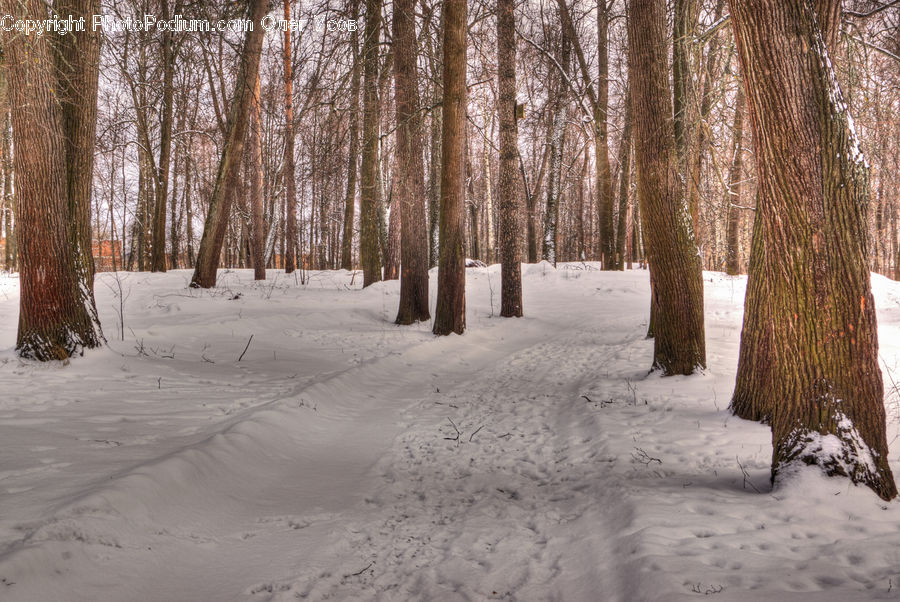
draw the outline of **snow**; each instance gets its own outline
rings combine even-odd
[[[399,296],[398,282],[380,283],[359,291],[360,277],[346,272],[312,272],[308,284],[273,270],[265,283],[253,283],[251,270],[220,272],[217,290],[188,289],[190,272],[121,274],[125,340],[119,340],[118,287],[114,274],[98,274],[97,302],[110,346],[63,365],[20,361],[13,352],[18,302],[17,278],[0,275],[0,599],[13,601],[346,600],[690,600],[711,595],[718,600],[875,600],[896,598],[900,584],[900,503],[887,503],[845,479],[826,479],[814,468],[798,469],[773,491],[769,482],[771,439],[768,427],[734,418],[727,410],[734,377],[746,279],[705,272],[708,370],[692,377],[648,375],[653,343],[645,338],[649,303],[648,272],[604,273],[591,263],[523,266],[525,319],[499,319],[500,266],[467,269],[467,334],[434,338],[428,324],[400,328],[392,324]],[[874,275],[891,444],[900,436],[900,395],[893,383],[900,358],[900,284]]]

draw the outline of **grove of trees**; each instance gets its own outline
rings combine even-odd
[[[466,260],[502,264],[501,317],[523,316],[521,263],[590,261],[604,271],[648,267],[651,288],[648,334],[655,340],[651,367],[667,376],[706,369],[702,269],[749,275],[733,409],[742,418],[769,422],[773,431],[773,479],[797,464],[812,464],[870,487],[885,500],[898,494],[887,460],[882,383],[870,271],[900,279],[900,123],[900,2],[888,0],[537,0],[317,0],[303,4],[286,0],[1,0],[0,11],[17,21],[84,16],[84,31],[30,35],[12,28],[0,32],[0,186],[1,265],[20,274],[21,294],[17,351],[36,360],[63,359],[104,343],[93,297],[94,269],[162,271],[192,269],[191,286],[213,288],[220,267],[253,268],[257,280],[273,268],[305,278],[307,270],[360,269],[363,287],[385,279],[401,279],[397,324],[430,321],[429,268],[437,267],[433,333],[464,333]],[[145,16],[188,28],[111,26]],[[202,23],[243,23],[246,27],[204,31]],[[99,30],[90,24],[101,13],[110,21]]]

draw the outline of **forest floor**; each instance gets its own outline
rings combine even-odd
[[[769,483],[771,443],[768,427],[734,418],[727,410],[736,367],[745,279],[705,272],[708,371],[688,378],[648,375],[653,343],[645,338],[650,295],[647,272],[608,273],[580,264],[524,266],[524,319],[499,319],[500,267],[467,269],[467,333],[435,339],[428,323],[402,328],[392,324],[400,292],[396,281],[359,290],[360,276],[344,272],[312,272],[307,283],[272,270],[266,282],[254,283],[250,271],[221,271],[216,290],[189,290],[190,272],[99,274],[95,294],[109,345],[63,365],[22,362],[14,354],[19,282],[0,275],[0,599],[9,601],[454,600],[674,601],[711,597],[718,600],[900,600],[900,502],[886,504],[867,490],[810,473],[773,492]],[[893,469],[900,477],[900,391],[900,284],[874,275]]]

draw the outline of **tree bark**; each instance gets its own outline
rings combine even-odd
[[[396,123],[397,185],[393,192],[400,210],[401,232],[401,285],[397,324],[409,324],[430,319],[428,301],[428,237],[426,221],[424,168],[422,146],[424,130],[418,104],[417,51],[415,24],[415,0],[394,0],[393,33]]]
[[[285,228],[284,235],[285,239],[284,270],[286,274],[292,273],[297,267],[297,258],[298,236],[296,189],[294,155],[293,82],[291,52],[291,36],[290,27],[284,30],[283,46],[285,125],[284,171],[285,189]],[[286,20],[290,19],[290,0],[284,0],[284,16]]]
[[[379,45],[381,26],[381,0],[366,0],[366,10],[363,49],[364,90],[363,95],[363,137],[361,179],[360,220],[360,256],[364,277],[363,287],[382,280],[381,262],[379,257],[378,208],[380,201],[380,190],[378,173],[379,121],[378,79]]]
[[[667,69],[665,22],[665,2],[661,0],[632,0],[628,22],[629,73],[641,75],[631,79],[635,158],[639,199],[651,272],[652,293],[651,324],[654,337],[653,369],[658,369],[665,375],[692,373],[706,365],[703,312],[703,285],[700,261],[693,234],[692,224],[679,174]]]
[[[898,494],[888,462],[882,380],[879,367],[875,310],[866,258],[867,168],[826,49],[828,35],[819,30],[812,2],[745,1],[730,0],[732,23],[741,62],[756,153],[759,191],[738,376],[747,396],[739,399],[737,388],[732,407],[741,416],[748,398],[771,420],[773,441],[772,477],[776,485],[803,465],[817,465],[826,475],[848,477],[851,481],[868,486],[886,501]],[[816,2],[826,24],[831,9]],[[758,375],[746,374],[765,362],[769,368]],[[762,326],[768,330],[762,337],[747,331]],[[765,294],[750,295],[754,288]],[[751,348],[762,343],[766,349]]]
[[[226,126],[226,136],[200,244],[191,286],[206,288],[215,286],[218,265],[228,225],[233,199],[236,192],[255,82],[259,72],[259,64],[264,32],[261,22],[266,13],[268,2],[264,0],[250,0],[250,18],[254,25],[253,29],[246,32],[241,62]]]
[[[162,102],[160,120],[160,151],[157,168],[152,231],[150,268],[152,272],[166,272],[166,215],[168,196],[171,155],[173,122],[174,82],[175,61],[174,42],[171,31],[164,29],[161,35],[163,79]],[[168,21],[170,17],[169,0],[160,0],[161,13],[160,21]],[[176,15],[178,10],[176,5]]]
[[[15,170],[15,174],[29,174],[16,180],[18,211],[16,228],[20,254],[20,309],[16,349],[21,356],[44,361],[65,359],[85,348],[98,347],[103,341],[94,301],[90,222],[90,205],[98,78],[99,33],[88,30],[54,38],[47,36],[3,34],[1,41],[11,83],[10,92]],[[0,10],[17,19],[46,19],[46,5],[39,0],[2,0]],[[93,0],[61,2],[60,11],[88,18],[100,9]]]
[[[466,115],[467,92],[466,85],[466,47],[467,11],[466,0],[444,0],[443,68],[442,72],[443,88],[442,118],[443,122],[442,143],[440,219],[440,248],[437,301],[433,330],[436,335],[461,334],[465,331],[465,268],[464,245],[465,211]]]
[[[516,50],[514,0],[498,0],[497,7],[498,100],[500,160],[497,193],[498,199],[499,241],[501,261],[501,317],[521,317],[523,313],[521,271],[521,220],[522,206],[517,169],[518,151],[518,138],[516,120]]]

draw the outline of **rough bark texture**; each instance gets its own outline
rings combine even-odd
[[[64,359],[82,350],[100,345],[102,340],[93,294],[93,264],[91,252],[90,205],[98,78],[99,32],[88,31],[55,37],[3,33],[1,43],[10,79],[15,173],[29,176],[17,178],[17,235],[20,257],[20,311],[16,349],[21,356],[42,360]],[[0,10],[16,18],[41,19],[46,15],[46,6],[39,0],[19,1],[3,0]],[[59,9],[75,16],[88,18],[100,9],[94,0],[63,2]]]
[[[424,166],[422,149],[424,130],[418,104],[416,62],[415,0],[394,0],[393,35],[396,116],[397,186],[394,191],[400,211],[401,229],[401,283],[399,307],[396,322],[401,325],[431,319],[428,304],[428,238],[426,220]]]
[[[518,140],[516,122],[516,50],[514,0],[498,0],[497,11],[498,92],[499,137],[500,155],[498,188],[499,238],[501,265],[501,317],[519,317],[523,316],[521,272],[521,199],[517,169],[518,151]]]
[[[379,250],[379,231],[378,207],[380,203],[380,190],[378,174],[378,128],[379,116],[378,79],[379,42],[381,27],[381,0],[366,0],[366,8],[364,37],[362,53],[363,57],[364,84],[363,99],[363,135],[361,177],[360,220],[360,256],[364,277],[363,287],[382,280],[382,274]]]
[[[226,137],[209,206],[192,279],[191,286],[206,288],[215,287],[217,270],[227,228],[233,199],[239,187],[238,183],[255,81],[258,76],[260,55],[265,31],[260,23],[266,13],[268,2],[264,0],[250,0],[250,18],[256,25],[246,33],[239,71],[226,126]]]
[[[882,378],[879,367],[875,311],[865,259],[866,230],[867,168],[825,47],[828,37],[819,30],[812,2],[730,1],[732,22],[740,57],[757,159],[759,193],[738,375],[748,396],[732,400],[735,412],[744,415],[742,404],[755,398],[772,425],[773,446],[772,475],[776,483],[803,465],[817,465],[830,476],[844,476],[873,489],[882,499],[892,499],[898,493],[888,463]],[[762,327],[768,331],[760,338],[747,330]],[[769,368],[757,375],[749,374],[764,364]],[[815,6],[830,16],[830,9],[817,2]],[[765,350],[747,348],[764,342]],[[751,295],[752,288],[765,293]]]
[[[651,326],[654,338],[653,368],[661,370],[663,374],[690,374],[706,365],[703,312],[703,288],[700,259],[693,236],[692,223],[685,201],[675,144],[671,99],[667,70],[665,24],[665,2],[661,0],[633,0],[630,5],[628,29],[629,73],[641,75],[632,78],[631,87],[634,128],[634,143],[638,193],[651,272],[652,293]]]
[[[350,93],[349,129],[348,133],[349,141],[347,176],[347,185],[344,203],[344,216],[341,253],[341,268],[350,271],[353,267],[353,247],[354,225],[359,147],[359,102],[361,73],[359,52],[358,29],[354,29],[350,34],[350,42],[353,61],[351,74]],[[349,19],[358,19],[360,0],[352,0]]]
[[[290,27],[284,31],[283,44],[285,127],[284,170],[285,190],[285,227],[284,234],[285,240],[284,269],[287,274],[292,273],[297,267],[298,228],[296,210],[296,189],[294,155],[293,83],[291,53],[291,36]],[[285,0],[283,9],[286,20],[290,19],[290,0]]]
[[[728,222],[726,236],[726,253],[727,257],[726,272],[730,275],[738,275],[741,270],[741,261],[739,236],[741,212],[740,205],[743,171],[742,151],[744,123],[743,116],[744,112],[745,96],[742,85],[738,91],[735,101],[735,112],[733,124],[732,159],[729,171],[729,178],[727,196]]]
[[[436,335],[461,334],[465,331],[465,259],[464,255],[466,126],[466,49],[467,11],[466,0],[445,0],[444,7],[443,65],[442,75],[443,89],[442,118],[443,122],[442,143],[440,219],[440,244],[437,301],[433,330]]]

